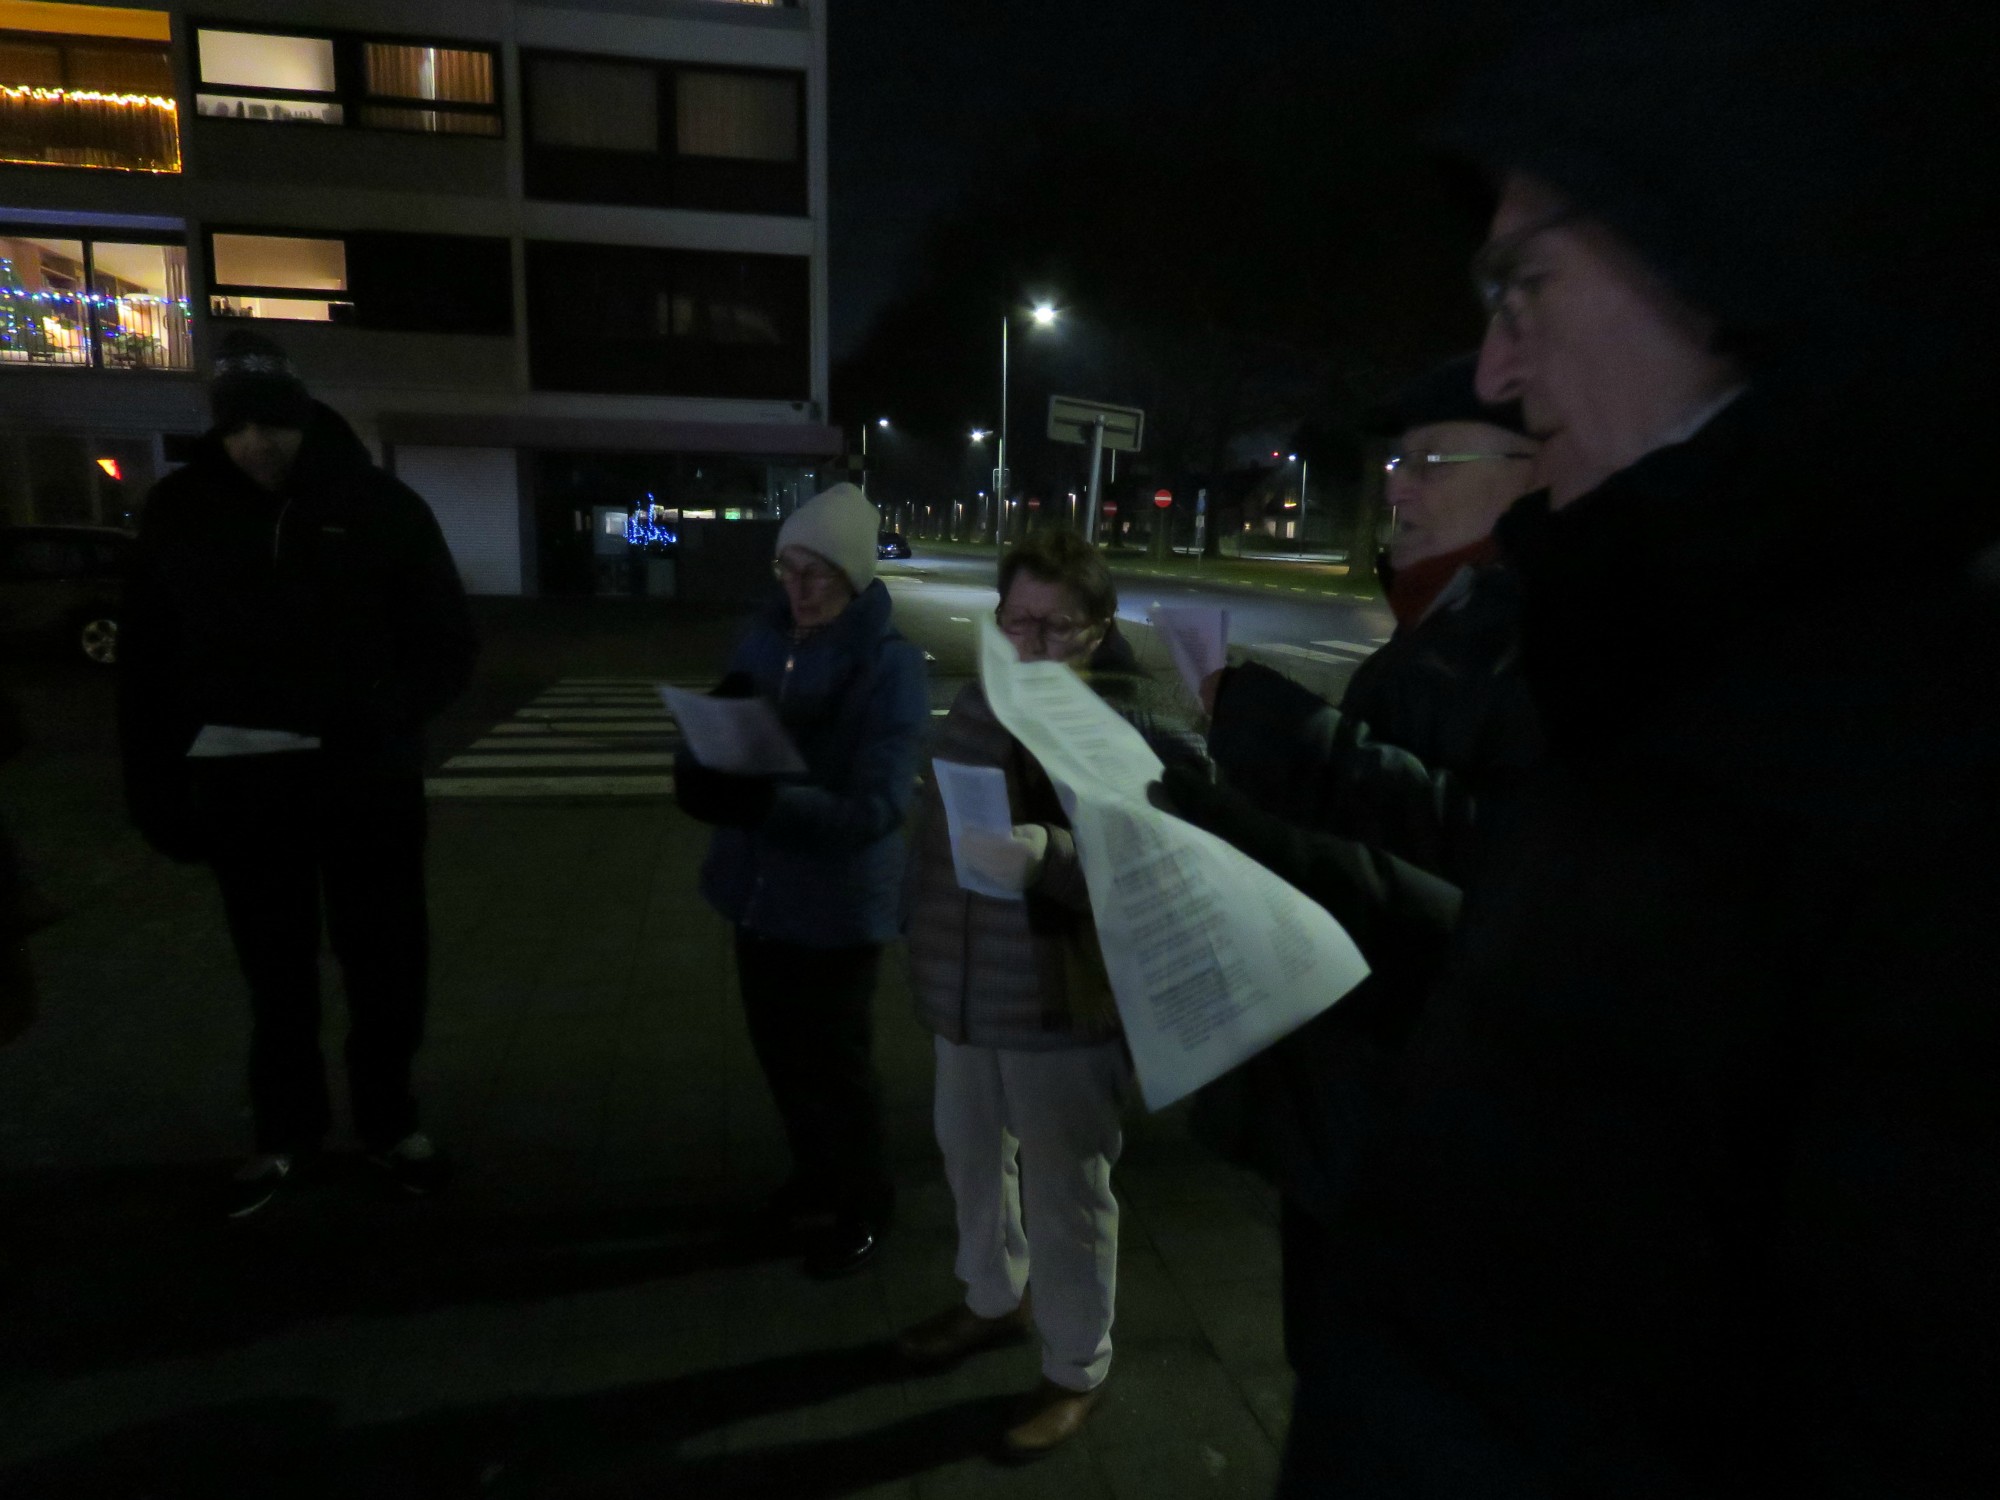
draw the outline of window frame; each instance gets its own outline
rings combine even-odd
[[[342,247],[344,266],[348,250],[348,232],[263,225],[249,226],[213,223],[202,225],[204,297],[209,319],[252,324],[271,322],[298,323],[313,325],[354,326],[359,312],[350,286],[336,289],[220,282],[216,269],[215,235],[219,234],[278,239],[307,239],[338,242]],[[328,319],[252,317],[216,312],[213,303],[217,296],[245,296],[297,301],[317,301],[329,303]],[[346,316],[334,315],[333,308],[346,307]]]
[[[510,245],[506,236],[361,229],[338,230],[305,226],[217,222],[202,225],[203,279],[200,298],[210,320],[254,326],[263,323],[343,328],[371,334],[416,334],[437,337],[514,338],[518,331],[510,263],[505,325],[482,329],[400,326],[374,321],[365,297],[356,289],[355,257],[356,241],[373,241],[368,251],[381,251],[386,240],[472,241],[489,248]],[[223,283],[216,279],[214,238],[216,234],[271,238],[292,238],[340,242],[347,270],[347,287],[337,292],[331,289]],[[213,300],[216,296],[248,296],[301,301],[324,301],[347,310],[323,320],[281,317],[251,317],[214,311]]]
[[[317,130],[353,130],[459,140],[504,141],[509,138],[503,48],[498,42],[440,36],[262,23],[239,19],[189,16],[188,20],[195,119],[230,124]],[[335,88],[331,92],[208,83],[203,76],[199,33],[204,30],[326,41],[332,44]],[[495,102],[486,105],[457,101],[415,99],[372,92],[367,86],[366,46],[372,44],[483,53],[491,60]],[[226,94],[254,99],[322,101],[339,106],[343,115],[338,125],[299,120],[238,121],[201,112],[199,101],[203,94]],[[368,123],[364,117],[369,108],[415,110],[493,120],[498,128],[489,133],[420,130],[405,126]]]
[[[576,51],[563,47],[520,47],[522,156],[526,197],[534,201],[603,203],[789,218],[810,217],[811,125],[808,73],[803,69]],[[653,153],[617,152],[538,143],[531,130],[534,111],[534,61],[543,58],[621,65],[653,71],[657,82],[659,140]],[[793,157],[788,160],[695,156],[682,151],[679,136],[680,75],[688,72],[778,79],[793,85],[796,95]],[[551,197],[541,190],[551,178],[571,182],[579,175],[565,168],[579,168],[584,185],[573,196]],[[650,182],[653,192],[607,196],[599,184],[605,178],[626,183]],[[627,170],[635,160],[652,164],[643,176]],[[745,206],[756,199],[783,200],[785,206]],[[718,192],[711,184],[734,182],[737,192]]]
[[[74,241],[82,246],[83,292],[85,300],[85,335],[91,357],[87,362],[66,364],[49,364],[44,368],[108,371],[119,369],[106,361],[99,309],[96,300],[97,265],[95,247],[100,242],[122,245],[145,245],[181,249],[186,256],[192,249],[185,231],[135,229],[98,232],[95,226],[78,226],[46,221],[24,223],[16,220],[0,219],[0,237]],[[184,375],[192,373],[193,365],[185,368],[153,368],[153,374]],[[190,291],[187,314],[193,316],[192,267],[189,263]]]
[[[170,100],[175,106],[175,164],[170,167],[113,167],[64,162],[8,159],[0,162],[0,168],[27,166],[97,174],[116,172],[178,177],[186,173],[185,118],[181,115],[171,42],[161,43],[139,38],[43,32],[9,29],[0,32],[26,46],[50,46],[57,50],[64,79],[61,89],[72,92],[70,47],[86,42],[90,47],[142,52],[166,58],[171,91],[158,97]]]

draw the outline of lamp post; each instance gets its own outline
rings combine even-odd
[[[871,425],[886,430],[891,425],[887,416],[878,418],[873,424],[864,423],[861,429],[861,449],[863,461],[862,481],[860,487],[864,497],[867,493],[868,483],[868,433]]]
[[[1003,313],[1000,403],[1001,411],[997,439],[997,466],[995,492],[1000,498],[1003,515],[1008,487],[1007,459],[1009,344],[1012,313]],[[1045,328],[1053,325],[1059,316],[1058,311],[1051,303],[1043,302],[1035,305],[1029,312],[1033,326]],[[1003,528],[996,527],[996,546],[1004,546]]]
[[[1292,458],[1300,463],[1301,472],[1298,502],[1298,552],[1302,558],[1305,548],[1307,489],[1309,466],[1309,459],[1300,459],[1297,454],[1292,454]]]

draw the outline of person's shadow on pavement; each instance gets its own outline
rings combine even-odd
[[[694,1436],[760,1416],[806,1407],[903,1376],[891,1344],[876,1343],[788,1356],[589,1394],[515,1399],[436,1411],[374,1426],[341,1427],[334,1402],[313,1398],[267,1398],[230,1403],[142,1424],[0,1472],[0,1492],[56,1500],[203,1500],[279,1496],[292,1500],[348,1500],[361,1497],[604,1500],[644,1496],[764,1496],[774,1500],[806,1500],[852,1493],[993,1451],[1010,1397],[993,1396],[933,1409],[868,1432],[710,1457],[682,1458],[678,1448]]]
[[[199,1213],[204,1188],[226,1169],[198,1164],[28,1174],[0,1180],[0,1224],[7,1225],[14,1256],[0,1326],[0,1360],[11,1373],[72,1377],[165,1357],[203,1354],[249,1344],[310,1320],[414,1315],[453,1306],[527,1302],[664,1281],[768,1258],[772,1252],[737,1232],[746,1216],[708,1204],[655,1204],[589,1212],[498,1214],[467,1209],[447,1197],[434,1203],[389,1203],[372,1181],[330,1182],[238,1225]],[[360,1165],[332,1167],[359,1177]]]

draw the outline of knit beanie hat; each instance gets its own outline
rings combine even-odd
[[[209,398],[216,432],[224,436],[252,422],[273,427],[303,429],[311,414],[313,402],[283,349],[274,340],[253,331],[231,331],[223,340],[213,366]]]
[[[777,549],[798,546],[828,560],[846,576],[857,595],[868,588],[876,573],[880,514],[856,485],[843,482],[813,497],[785,520],[778,534]]]

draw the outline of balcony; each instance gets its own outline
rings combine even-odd
[[[144,173],[179,173],[182,167],[176,88],[169,50],[170,24],[167,12],[94,5],[16,4],[0,0],[0,162]]]
[[[0,163],[51,165],[153,173],[177,173],[182,170],[177,103],[168,97],[0,86]]]
[[[0,234],[0,367],[91,368],[122,370],[188,370],[193,367],[185,248],[178,245],[54,239]]]

